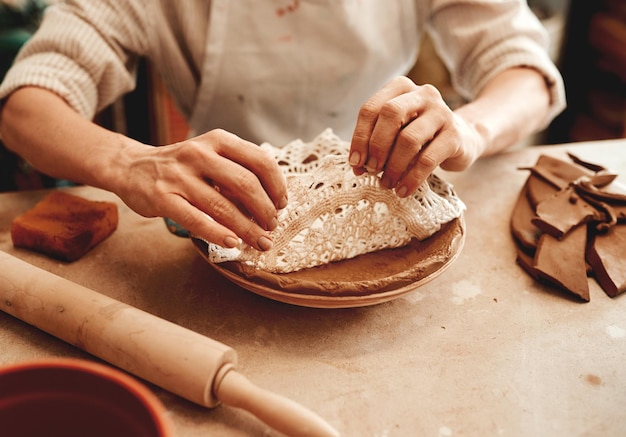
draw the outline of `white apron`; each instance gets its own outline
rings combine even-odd
[[[329,126],[343,139],[350,140],[360,106],[394,76],[406,74],[414,63],[417,55],[420,37],[417,27],[414,0],[213,0],[211,10],[202,80],[190,122],[194,135],[216,128],[222,128],[254,143],[269,142],[279,147],[296,138],[309,141]]]

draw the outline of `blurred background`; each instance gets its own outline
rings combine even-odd
[[[565,78],[568,107],[546,130],[528,138],[524,145],[547,144],[621,138],[626,138],[626,0],[528,0],[528,4],[547,29],[551,40],[549,52]],[[145,143],[157,145],[183,140],[188,132],[186,123],[180,115],[158,75],[147,62],[142,62],[139,69],[137,86],[135,90],[96,116],[96,122],[108,128],[125,134]],[[0,81],[20,48],[36,30],[45,8],[57,0],[0,0]],[[42,188],[61,185],[67,181],[53,180],[35,171],[25,162],[4,148],[0,140],[0,191],[7,191]],[[409,75],[418,84],[430,83],[438,87],[448,104],[453,108],[464,103],[451,87],[448,74],[433,48],[431,41],[427,38],[423,43],[419,59]]]

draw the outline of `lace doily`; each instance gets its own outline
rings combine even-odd
[[[273,154],[286,175],[288,187],[289,205],[278,213],[279,226],[270,233],[274,243],[272,250],[260,252],[244,243],[238,248],[227,249],[209,242],[208,259],[212,262],[237,261],[274,273],[287,273],[353,257],[382,249],[402,247],[413,238],[422,240],[436,233],[442,225],[460,216],[466,207],[454,192],[452,186],[433,174],[414,194],[406,198],[400,198],[391,190],[381,188],[379,176],[371,174],[355,176],[348,161],[349,143],[342,141],[328,128],[310,143],[296,140],[279,149],[267,143],[260,146]]]

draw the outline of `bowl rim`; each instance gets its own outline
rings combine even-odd
[[[160,437],[173,437],[172,426],[166,415],[166,407],[152,391],[135,377],[118,368],[106,363],[101,363],[82,358],[60,357],[51,357],[49,358],[39,358],[11,363],[0,366],[0,379],[13,375],[49,369],[54,370],[66,370],[78,372],[96,377],[114,384],[126,391],[141,404],[151,418]],[[5,396],[0,392],[0,401]]]

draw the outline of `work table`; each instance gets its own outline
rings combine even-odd
[[[47,191],[38,191],[0,194],[0,249],[29,263],[226,344],[238,351],[238,370],[257,385],[290,398],[311,409],[347,436],[391,437],[396,436],[626,436],[626,296],[611,298],[590,278],[590,302],[582,303],[555,289],[535,282],[515,263],[516,251],[509,227],[511,211],[529,172],[517,168],[531,166],[542,153],[564,158],[567,151],[616,171],[626,182],[626,139],[519,148],[478,162],[463,173],[437,172],[453,185],[466,206],[466,244],[456,261],[440,276],[401,298],[369,307],[341,309],[305,308],[273,301],[240,288],[213,271],[188,240],[169,233],[162,219],[141,217],[124,205],[114,194],[89,187],[68,188],[69,192],[89,199],[116,201],[119,207],[119,228],[106,240],[78,261],[65,263],[11,246],[10,222],[41,199]],[[208,410],[147,383],[165,404],[177,437],[278,435],[249,413],[223,405]],[[0,311],[0,365],[53,356],[97,359]]]

